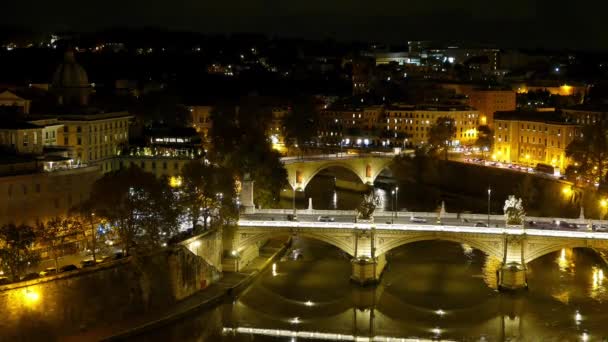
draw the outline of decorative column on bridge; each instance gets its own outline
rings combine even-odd
[[[508,229],[519,229],[524,230],[525,214],[523,208],[521,199],[518,199],[513,196],[509,196],[505,203],[504,209],[507,229],[503,238],[503,262],[498,275],[498,286],[499,290],[511,290],[527,289],[527,283],[526,268],[524,254],[524,246],[526,238],[525,231],[520,235],[508,235]]]
[[[351,262],[352,268],[351,280],[356,283],[363,286],[368,285],[377,284],[386,265],[386,259],[384,254],[380,256],[376,256],[375,237],[376,234],[373,215],[374,210],[379,203],[379,198],[372,192],[366,196],[357,210],[358,214],[357,221],[361,226],[354,229],[355,240],[354,257]]]

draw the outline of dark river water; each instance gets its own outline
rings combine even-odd
[[[605,264],[593,251],[584,249],[567,249],[544,256],[528,264],[529,290],[513,294],[496,291],[496,272],[499,262],[464,244],[442,241],[424,241],[401,246],[387,255],[388,265],[378,286],[374,288],[362,288],[349,282],[351,262],[340,250],[323,242],[295,237],[290,251],[267,270],[245,291],[236,298],[176,323],[147,333],[134,339],[139,341],[299,341],[337,340],[348,341],[414,341],[437,340],[470,341],[608,341],[608,270]],[[308,190],[307,195],[312,196],[316,207],[352,209],[360,202],[361,194],[337,191],[325,186]],[[294,260],[294,250],[303,257]]]

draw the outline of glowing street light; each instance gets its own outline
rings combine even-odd
[[[489,186],[487,193],[488,191],[488,207],[487,222],[487,226],[489,229],[490,225],[490,220],[491,202],[491,189]]]

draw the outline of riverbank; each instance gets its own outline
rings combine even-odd
[[[234,273],[225,273],[221,279],[204,290],[179,302],[175,305],[167,309],[154,311],[116,323],[100,325],[93,329],[77,334],[60,338],[60,341],[74,342],[79,341],[121,341],[145,332],[158,328],[204,309],[211,307],[230,297],[238,294],[249,286],[257,277],[266,268],[289,248],[290,240],[270,240],[260,251],[260,255],[249,264],[242,272]]]

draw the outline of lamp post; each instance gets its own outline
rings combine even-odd
[[[395,189],[395,219],[398,219],[398,193],[399,189],[398,185]]]
[[[491,201],[491,189],[489,186],[488,191],[488,207],[487,224],[488,229],[490,226],[490,219]]]
[[[296,208],[295,204],[296,196],[296,183],[294,183],[293,189],[292,194],[293,192],[292,200],[292,204],[293,212],[294,220],[296,216]]]
[[[391,210],[392,208],[391,217],[391,223],[394,223],[394,219],[395,205],[395,201],[394,197],[395,193],[396,193],[394,189],[391,192]]]
[[[93,216],[94,218],[95,214],[94,212],[91,212],[89,218],[91,227],[92,239],[92,250],[93,260],[96,261],[96,250],[95,252],[96,246],[96,233],[93,221]]]

